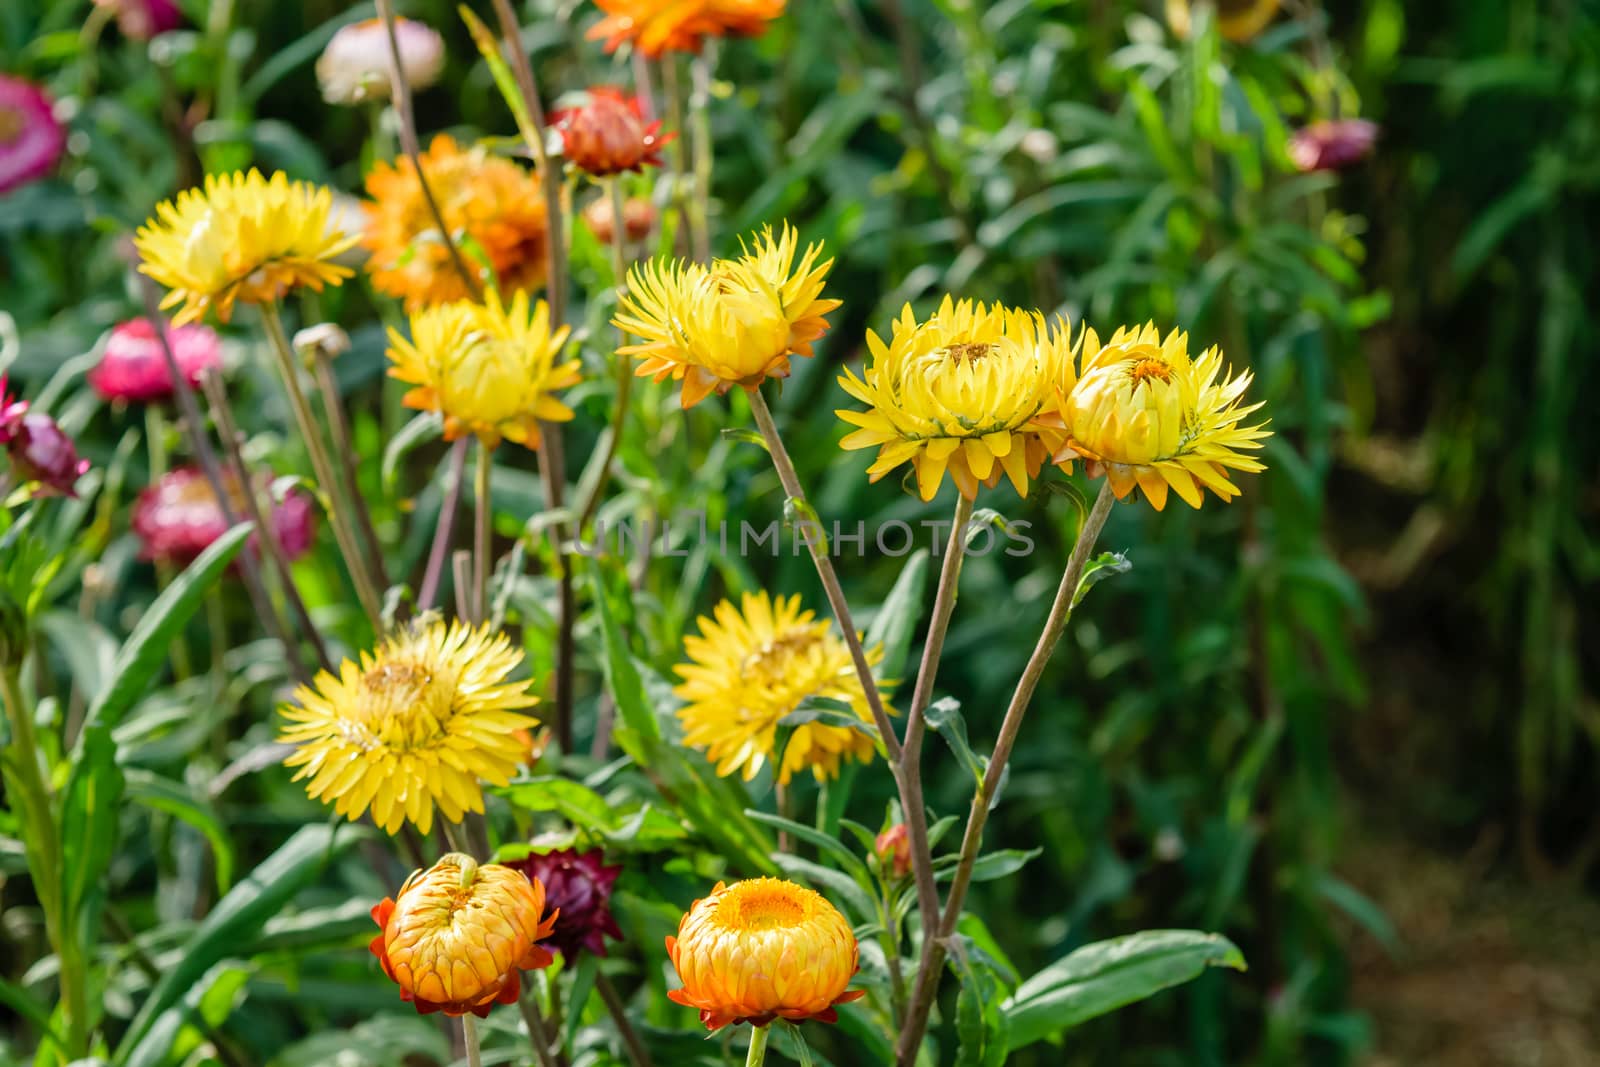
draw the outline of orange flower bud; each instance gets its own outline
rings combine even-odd
[[[629,197],[623,205],[623,225],[625,238],[632,243],[648,238],[656,219],[656,211],[650,200],[640,197]],[[614,222],[612,206],[608,197],[602,196],[590,202],[583,212],[584,222],[598,241],[604,245],[612,241],[614,234]]]
[[[667,992],[672,1001],[699,1009],[701,1021],[710,1031],[745,1021],[763,1027],[776,1019],[837,1021],[836,1006],[862,997],[865,991],[845,991],[858,966],[858,947],[849,922],[833,905],[814,891],[781,879],[759,878],[726,886],[719,882],[709,897],[696,901],[680,923],[678,936],[666,938],[667,951],[685,988]]]
[[[421,1014],[443,1011],[453,1017],[469,1012],[484,1018],[495,1003],[515,1003],[520,993],[520,970],[546,968],[552,961],[551,953],[537,943],[552,936],[556,914],[540,922],[546,898],[542,884],[513,869],[493,864],[479,865],[471,857],[451,852],[426,871],[412,872],[395,899],[387,898],[371,911],[382,932],[369,945],[388,976],[400,986],[402,1001],[413,1002]]]
[[[897,823],[878,834],[875,840],[875,852],[880,863],[898,879],[907,877],[911,869],[910,847],[907,827],[902,823]]]
[[[593,177],[641,170],[645,165],[661,166],[659,151],[674,135],[660,136],[660,121],[646,123],[638,99],[627,95],[617,88],[604,86],[588,90],[585,104],[556,111],[550,118],[562,137],[566,158]]]

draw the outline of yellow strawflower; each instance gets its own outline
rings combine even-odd
[[[327,188],[291,180],[279,171],[268,180],[253,168],[246,174],[208,175],[203,187],[188,190],[156,207],[155,215],[138,232],[134,243],[142,260],[140,270],[170,290],[161,307],[182,306],[173,319],[175,326],[200,319],[211,309],[223,323],[230,320],[235,302],[257,304],[277,300],[294,287],[338,285],[353,271],[332,261],[355,244],[357,238],[329,228],[332,193]]]
[[[402,398],[406,406],[443,415],[446,440],[470,433],[492,448],[504,438],[533,449],[539,447],[539,421],[570,421],[574,413],[552,394],[579,382],[579,360],[559,361],[570,332],[566,325],[552,331],[548,307],[542,299],[531,307],[526,292],[518,291],[507,306],[490,290],[483,304],[461,301],[429,308],[411,316],[411,340],[390,329],[390,376],[416,386]]]
[[[788,377],[791,356],[812,356],[812,344],[829,329],[824,316],[841,302],[820,297],[832,260],[817,263],[823,247],[817,242],[799,254],[798,233],[786,223],[776,238],[767,227],[737,259],[715,261],[708,267],[698,263],[657,258],[636,266],[629,271],[628,288],[613,324],[643,342],[618,349],[621,354],[640,356],[637,376],[682,380],[681,404],[686,409],[713,392],[724,393],[735,384],[753,390],[769,377]]]
[[[1187,333],[1174,330],[1163,339],[1153,323],[1140,328],[1121,328],[1103,345],[1091,329],[1084,339],[1080,373],[1076,384],[1059,398],[1059,418],[1067,440],[1056,459],[1069,467],[1075,457],[1087,458],[1091,475],[1105,474],[1119,500],[1138,486],[1157,510],[1164,508],[1169,489],[1197,509],[1207,488],[1226,502],[1240,493],[1228,477],[1229,469],[1256,473],[1265,467],[1248,452],[1261,448],[1261,440],[1271,435],[1262,425],[1240,425],[1260,404],[1245,406],[1240,400],[1253,378],[1248,371],[1235,377],[1222,374],[1222,353],[1214,346],[1195,359],[1189,357]]]
[[[401,999],[425,1015],[441,1010],[452,1017],[471,1013],[484,1018],[495,1004],[515,1004],[521,989],[520,971],[550,966],[552,954],[538,944],[553,934],[556,913],[540,921],[546,900],[542,883],[506,866],[478,863],[470,857],[451,852],[429,869],[412,872],[395,899],[386,898],[370,912],[381,930],[368,947],[377,956],[386,975],[400,987]]]
[[[1021,496],[1027,496],[1030,481],[1060,444],[1060,436],[1052,427],[1036,425],[1035,418],[1053,403],[1058,390],[1071,384],[1073,364],[1069,325],[1061,318],[1050,324],[1040,314],[946,297],[933,317],[919,324],[909,306],[904,308],[887,344],[872,330],[866,335],[871,356],[861,379],[848,370],[838,380],[847,393],[870,406],[868,411],[837,410],[839,417],[858,428],[840,442],[845,450],[879,447],[879,455],[867,472],[874,482],[908,461],[913,465],[921,498],[931,501],[948,472],[964,497],[975,499],[979,483],[994,486],[1003,471]]]
[[[1280,0],[1166,0],[1166,12],[1169,25],[1178,37],[1187,39],[1191,32],[1194,7],[1201,2],[1212,3],[1219,32],[1227,39],[1237,42],[1248,41],[1264,30],[1280,10]]]
[[[875,750],[871,713],[848,647],[829,620],[817,620],[813,612],[801,609],[799,596],[771,598],[764,591],[744,594],[739,609],[726,599],[714,607],[714,618],[698,618],[700,634],[685,636],[684,645],[688,661],[673,668],[683,681],[673,691],[688,703],[676,713],[685,730],[684,744],[704,750],[720,776],[738,773],[748,782],[776,754],[780,720],[812,698],[825,698],[848,705],[868,732],[814,720],[792,728],[776,772],[779,783],[788,783],[796,772],[809,769],[819,781],[837,776],[842,759],[870,762]],[[881,648],[868,650],[869,663],[881,661]]]
[[[370,808],[375,823],[392,835],[408,820],[424,835],[431,830],[436,806],[450,821],[460,821],[467,811],[483,812],[481,781],[506,785],[524,757],[526,732],[537,720],[521,712],[537,703],[527,683],[506,680],[523,657],[503,634],[435,620],[396,634],[355,662],[344,660],[337,676],[325,671],[294,693],[295,703],[279,709],[286,723],[277,740],[297,747],[284,763],[300,768],[294,780],[309,779],[307,793],[353,821]]]
[[[776,878],[760,878],[727,885],[718,883],[709,897],[696,901],[680,923],[678,936],[666,938],[667,950],[684,988],[667,992],[672,1001],[699,1009],[701,1021],[710,1030],[746,1021],[761,1027],[777,1019],[837,1021],[836,1006],[861,998],[865,991],[845,991],[858,968],[858,947],[849,922],[829,901],[810,889]]]

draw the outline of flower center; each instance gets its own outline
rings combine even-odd
[[[1172,380],[1172,367],[1163,359],[1146,357],[1137,360],[1129,371],[1129,378],[1135,386],[1149,379],[1158,379],[1164,382]]]
[[[18,109],[0,107],[0,144],[9,145],[20,139],[26,127],[25,115]]]
[[[979,342],[951,344],[943,350],[946,357],[951,361],[957,363],[965,362],[975,363],[987,356],[997,347],[993,343]]]
[[[396,750],[429,747],[446,734],[445,725],[451,714],[451,683],[425,663],[399,659],[379,662],[364,673],[361,680],[361,701],[365,722],[359,733],[370,743]]]
[[[800,629],[782,634],[749,652],[741,661],[741,673],[758,684],[771,684],[782,680],[788,675],[791,664],[814,648],[822,640],[810,630]]]
[[[799,925],[806,917],[805,904],[784,887],[770,888],[758,886],[742,891],[736,888],[724,901],[722,910],[727,925],[743,931],[755,931],[790,928]]]

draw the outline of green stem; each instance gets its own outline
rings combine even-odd
[[[474,528],[474,559],[472,608],[475,622],[482,622],[487,616],[487,590],[491,551],[492,515],[491,480],[493,449],[480,439],[478,446],[475,475]]]
[[[467,1060],[469,1067],[481,1067],[482,1062],[480,1042],[476,1018],[469,1013],[461,1016],[462,1030]]]
[[[710,84],[716,44],[708,43],[706,53],[695,57],[691,62],[691,76],[690,120],[693,136],[693,187],[690,205],[693,221],[693,246],[695,258],[701,262],[710,262],[709,200],[713,165],[713,148],[710,119]]]
[[[359,543],[348,523],[348,517],[338,503],[338,478],[299,380],[295,358],[275,302],[261,304],[262,318],[299,431],[309,453],[320,495],[326,503],[326,510],[340,551],[344,558],[359,600],[375,631],[382,630],[381,598],[360,555]]]
[[[593,486],[580,510],[576,528],[581,534],[597,511],[610,475],[611,466],[619,449],[629,411],[633,379],[631,358],[618,352],[614,357],[617,395],[615,412],[607,434],[604,458]],[[605,181],[612,214],[611,256],[615,287],[619,306],[626,290],[626,235],[623,221],[625,204],[620,176],[610,176]],[[626,344],[626,335],[619,330],[622,342]]]
[[[754,1026],[752,1030],[750,1042],[746,1060],[746,1067],[761,1067],[765,1061],[770,1033],[770,1026]]]

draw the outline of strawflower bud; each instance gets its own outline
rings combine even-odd
[[[399,984],[402,1001],[414,1004],[419,1013],[472,1014],[484,1018],[495,1004],[514,1004],[521,991],[520,971],[548,967],[553,957],[538,943],[550,937],[557,916],[540,921],[545,904],[543,885],[506,866],[478,863],[468,856],[451,852],[425,871],[412,872],[395,899],[387,898],[371,910],[381,930],[369,946],[390,979]]]
[[[628,242],[638,242],[648,237],[654,226],[657,214],[651,201],[642,197],[629,197],[623,204],[623,233]],[[609,197],[601,196],[590,202],[583,211],[583,220],[597,240],[602,244],[609,245],[614,237],[614,215]]]
[[[897,823],[878,834],[875,840],[875,852],[882,869],[891,873],[895,879],[903,879],[909,875],[911,868],[911,860],[909,839],[907,827],[902,823]]]
[[[52,101],[42,89],[21,78],[0,74],[0,195],[43,177],[50,172],[65,151],[66,131],[54,115]]]
[[[147,41],[161,34],[177,28],[182,24],[182,14],[175,0],[94,0],[97,6],[110,9],[115,15],[120,32],[130,40]]]
[[[600,956],[606,956],[605,936],[620,940],[623,936],[609,909],[610,897],[622,867],[604,865],[602,852],[566,849],[531,855],[522,860],[505,864],[525,874],[529,879],[544,884],[547,905],[557,912],[553,934],[544,943],[547,948],[560,951],[567,962],[571,963],[582,949]]]
[[[674,1002],[699,1009],[701,1022],[711,1031],[745,1021],[761,1027],[777,1019],[837,1021],[836,1006],[861,998],[865,991],[846,991],[858,967],[858,946],[848,920],[830,903],[814,891],[781,879],[760,878],[726,885],[718,883],[709,897],[696,901],[680,923],[678,936],[666,938],[667,950],[684,988],[667,992]]]
[[[351,105],[373,100],[387,100],[391,93],[389,73],[390,50],[387,29],[382,19],[370,19],[341,27],[330,40],[316,64],[316,73],[325,100],[331,104]],[[429,26],[409,19],[397,18],[394,25],[402,75],[412,90],[419,90],[435,84],[442,72],[444,61],[444,45],[441,36]]]
[[[162,400],[173,395],[173,383],[156,328],[149,319],[139,318],[117,325],[111,332],[100,361],[86,376],[88,383],[103,397],[112,401],[140,403]],[[216,332],[204,324],[192,323],[168,330],[168,341],[181,373],[191,387],[196,387],[204,370],[222,367],[221,344]]]
[[[158,481],[141,492],[133,508],[131,528],[141,541],[140,558],[182,566],[191,562],[229,529],[226,515],[203,471],[197,467],[183,467],[165,473]],[[294,490],[272,505],[270,520],[274,533],[288,560],[297,559],[310,549],[313,539],[313,507],[308,494]],[[249,514],[243,488],[231,473],[223,474],[231,512],[236,520]],[[264,471],[258,491],[270,484],[271,474]]]
[[[587,90],[585,103],[556,111],[550,121],[560,133],[566,158],[591,176],[600,177],[661,165],[660,149],[676,135],[660,135],[660,120],[646,123],[639,100],[614,87],[604,86]]]
[[[1341,170],[1353,166],[1371,154],[1380,130],[1375,123],[1359,119],[1318,121],[1298,131],[1290,138],[1287,149],[1291,161],[1300,172]]]
[[[75,483],[90,467],[89,461],[78,457],[75,444],[53,419],[41,413],[30,413],[23,416],[6,445],[14,473],[20,480],[40,483],[39,495],[55,495],[76,496]]]

